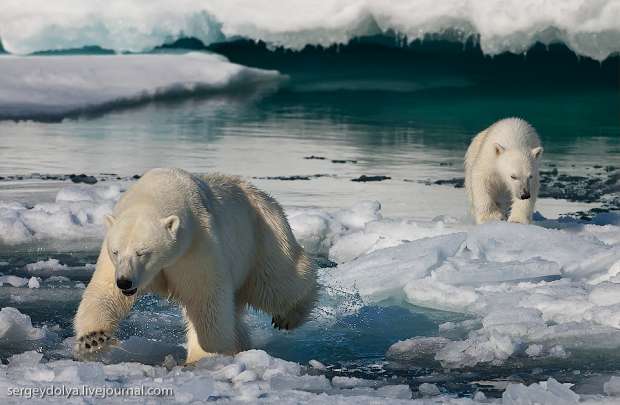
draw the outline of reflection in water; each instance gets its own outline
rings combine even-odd
[[[407,93],[386,91],[284,92],[253,103],[224,100],[191,100],[176,104],[154,104],[90,119],[70,120],[55,124],[0,122],[0,176],[33,173],[116,173],[124,176],[142,173],[151,167],[174,166],[197,172],[217,171],[251,177],[326,174],[330,176],[304,181],[254,180],[257,185],[271,192],[287,206],[343,207],[363,199],[376,199],[382,201],[386,214],[432,216],[438,213],[461,216],[464,200],[461,191],[420,185],[416,181],[461,176],[463,153],[472,135],[498,118],[513,115],[525,117],[539,129],[545,148],[545,162],[557,164],[567,170],[581,171],[584,166],[596,164],[613,165],[620,163],[620,125],[615,114],[620,108],[618,97],[613,91],[600,90],[533,94],[513,89],[509,95],[496,90],[460,87]],[[356,184],[348,180],[363,175],[389,175],[393,180],[378,183]],[[47,195],[28,199],[31,203],[40,198],[52,198],[53,194],[46,188]],[[324,156],[325,160],[304,160],[309,155]],[[358,161],[332,164],[332,159]],[[21,192],[19,198],[28,200],[27,193]],[[8,189],[2,199],[10,198]]]

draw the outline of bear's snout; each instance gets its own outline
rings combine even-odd
[[[124,277],[121,277],[116,280],[116,284],[123,294],[127,296],[130,296],[136,293],[137,289],[138,288],[132,288],[133,285],[132,281]]]
[[[521,201],[522,200],[526,200],[530,198],[531,196],[529,192],[522,192],[520,196]]]

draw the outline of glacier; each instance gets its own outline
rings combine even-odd
[[[295,1],[201,0],[166,0],[125,2],[121,0],[112,0],[104,3],[63,0],[55,2],[29,1],[27,8],[21,0],[5,0],[0,18],[0,39],[5,50],[15,54],[27,54],[39,51],[70,49],[95,46],[120,52],[142,52],[183,37],[194,37],[206,44],[239,38],[263,41],[273,46],[300,49],[307,45],[327,46],[346,43],[354,37],[391,32],[409,42],[435,35],[465,39],[473,36],[478,40],[484,53],[491,55],[506,52],[523,53],[536,42],[548,43],[561,42],[578,54],[601,60],[620,51],[620,4],[615,0],[590,1],[586,0],[529,0],[471,1],[453,0],[438,2],[430,0],[328,0],[319,2]]]

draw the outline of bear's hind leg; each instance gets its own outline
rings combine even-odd
[[[318,288],[316,281],[316,269],[311,259],[306,256],[302,249],[298,246],[298,253],[295,261],[290,258],[273,258],[264,264],[258,275],[249,286],[246,286],[246,292],[249,296],[249,304],[272,315],[272,322],[274,327],[280,329],[293,329],[304,323],[313,309],[317,298]]]
[[[316,300],[316,292],[308,294],[301,300],[295,303],[293,307],[289,309],[286,313],[280,314],[274,314],[272,320],[273,328],[289,330],[297,327],[306,321],[314,307]]]

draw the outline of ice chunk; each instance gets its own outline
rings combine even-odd
[[[399,384],[400,385],[388,385],[380,387],[376,390],[376,394],[379,396],[393,399],[410,400],[412,396],[411,388],[407,385],[403,385]]]
[[[358,230],[364,228],[366,224],[370,223],[370,222],[379,220],[383,217],[380,212],[381,208],[381,204],[377,201],[363,201],[358,203],[357,203],[350,208],[337,211],[334,214],[335,219],[341,223],[347,230]]]
[[[455,341],[449,343],[437,353],[436,359],[440,361],[445,368],[455,368],[473,366],[479,363],[485,363],[500,364],[516,352],[521,346],[520,339],[509,336],[496,333],[479,333],[463,341]]]
[[[450,311],[465,312],[472,312],[471,306],[475,304],[480,298],[480,294],[470,287],[462,286],[458,287],[436,281],[431,278],[426,278],[418,280],[414,280],[405,285],[404,290],[406,301],[414,305]]]
[[[93,362],[84,362],[76,363],[72,362],[70,363],[66,363],[65,367],[54,367],[55,376],[54,380],[59,382],[74,383],[104,384],[105,376],[103,365],[101,363]]]
[[[528,386],[521,384],[510,384],[505,391],[502,397],[503,405],[531,405],[535,404],[558,405],[564,405],[577,404],[579,401],[579,395],[570,390],[571,384],[562,384],[551,378],[550,378],[546,381],[532,384]]]
[[[7,284],[12,286],[15,287],[22,287],[26,285],[29,283],[28,279],[11,275],[7,275],[9,276],[0,276],[0,286]]]
[[[331,385],[328,379],[324,376],[317,376],[305,375],[301,376],[285,375],[274,375],[270,381],[270,387],[275,390],[299,390],[311,392],[324,392],[331,389]]]
[[[445,258],[454,255],[466,237],[465,233],[456,233],[448,235],[414,241],[395,247],[376,251],[368,255],[338,267],[329,273],[327,282],[331,285],[335,285],[347,288],[353,286],[366,302],[377,302],[387,298],[402,296],[404,287],[411,281],[425,277],[432,268],[443,262]]]
[[[377,250],[395,246],[411,241],[431,237],[458,232],[460,229],[454,226],[450,227],[446,226],[443,221],[435,221],[427,222],[404,219],[398,220],[386,219],[367,222],[363,229],[352,233],[346,234],[338,238],[329,252],[330,258],[339,263],[344,263]]]
[[[228,380],[228,381],[232,380],[242,373],[245,369],[245,365],[238,363],[234,363],[225,366],[221,368],[214,373],[213,374],[213,378],[216,380]]]
[[[535,226],[505,223],[491,223],[475,227],[468,233],[467,239],[463,248],[470,252],[472,258],[502,263],[518,261],[523,262],[538,258],[558,264],[563,272],[583,276],[607,269],[620,258],[620,252],[599,241],[586,238],[560,230],[547,229]]]
[[[64,270],[68,268],[68,266],[60,263],[58,259],[50,258],[48,260],[40,261],[33,263],[26,264],[25,268],[29,272],[36,272],[44,270],[56,271],[59,270]]]
[[[604,283],[599,285],[592,289],[589,296],[589,301],[598,306],[607,306],[611,305],[620,304],[620,284],[610,283]]]
[[[257,380],[258,377],[256,373],[250,370],[245,370],[232,378],[232,382],[236,384],[248,383]]]
[[[31,277],[28,281],[28,287],[32,289],[35,288],[40,288],[40,282],[38,278],[36,277]]]
[[[386,358],[390,360],[413,362],[420,362],[427,361],[434,358],[436,353],[451,341],[443,337],[417,337],[394,343],[386,353]]]
[[[545,326],[541,311],[529,308],[505,308],[494,310],[486,315],[482,321],[483,328],[487,331],[516,336],[524,336],[529,335],[532,331]]]
[[[334,388],[348,389],[360,387],[376,387],[379,385],[377,381],[367,380],[359,378],[352,377],[338,376],[333,376],[331,383]]]
[[[449,259],[436,270],[433,273],[433,279],[438,281],[455,285],[478,285],[484,283],[498,283],[508,281],[523,281],[543,278],[548,277],[558,278],[561,274],[560,268],[557,263],[536,258],[527,260],[523,262],[518,261],[500,262],[487,262],[474,259],[475,260],[459,258]]]
[[[620,377],[616,376],[612,376],[608,381],[604,383],[604,391],[607,395],[612,396],[620,396]]]
[[[418,388],[418,392],[423,396],[429,397],[432,396],[436,396],[440,394],[441,393],[437,385],[429,383],[422,383]]]
[[[286,374],[299,375],[301,372],[301,366],[298,364],[271,357],[265,351],[259,350],[251,350],[237,354],[235,357],[235,362],[242,364],[248,369],[253,370],[261,379],[268,380],[272,377],[279,374]]]
[[[21,313],[17,309],[10,307],[5,307],[0,310],[0,345],[5,346],[19,345],[25,341],[42,339],[45,335],[44,330],[33,327],[29,316]]]
[[[525,352],[528,356],[533,357],[537,357],[542,355],[543,353],[543,346],[539,344],[533,344],[529,345]]]
[[[309,361],[309,365],[313,368],[319,370],[325,370],[326,368],[326,366],[322,363],[314,359]]]
[[[23,368],[24,367],[32,367],[40,363],[41,359],[43,358],[43,354],[35,351],[27,351],[20,354],[13,355],[9,359],[9,366],[12,368],[19,367]]]
[[[367,223],[378,220],[382,218],[380,211],[381,207],[380,203],[375,201],[363,201],[347,209],[343,209],[330,213],[317,209],[289,212],[289,221],[296,237],[305,250],[313,254],[318,255],[327,256],[332,246],[341,236],[363,228]]]
[[[327,256],[330,248],[335,238],[341,233],[345,231],[344,227],[330,215],[324,212],[317,210],[313,210],[289,215],[289,221],[297,239],[307,252],[317,255]]]

